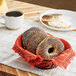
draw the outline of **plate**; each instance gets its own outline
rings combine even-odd
[[[40,22],[46,27],[54,30],[63,31],[67,31],[76,30],[76,12],[75,12],[68,10],[50,10],[46,12],[44,12],[44,13],[40,15]],[[42,17],[45,15],[58,14],[56,13],[60,14],[64,14],[62,15],[67,18],[72,24],[72,26],[71,27],[67,29],[57,28],[52,27],[47,25],[42,22]]]

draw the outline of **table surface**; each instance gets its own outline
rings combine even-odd
[[[48,10],[57,9],[67,9],[75,11],[76,10],[76,6],[75,3],[76,5],[76,0],[69,0],[69,2],[65,0],[6,0],[8,8],[11,9],[19,9],[24,11],[24,15],[25,19],[34,21],[39,22],[39,18],[40,14]],[[38,75],[28,72],[19,70],[5,65],[1,64],[0,65],[0,76],[16,76],[14,75],[19,76],[38,76]]]

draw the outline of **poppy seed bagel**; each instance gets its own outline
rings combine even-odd
[[[52,37],[51,38],[50,36],[46,38],[41,41],[37,47],[36,52],[36,54],[41,56],[41,57],[49,59],[49,58],[53,58],[57,56],[62,52],[64,51],[64,45],[59,39]]]
[[[31,37],[37,33],[42,32],[40,33],[45,33],[44,30],[41,29],[37,27],[33,27],[24,32],[22,38],[23,48],[26,49],[27,49],[27,44]]]
[[[47,34],[43,33],[36,33],[36,34],[32,36],[28,42],[27,46],[27,50],[28,50],[33,53],[36,54],[36,49],[38,45],[43,39],[47,37]]]

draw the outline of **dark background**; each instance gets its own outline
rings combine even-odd
[[[25,2],[38,5],[52,8],[59,9],[66,9],[75,11],[76,9],[76,0],[17,0],[20,1]]]

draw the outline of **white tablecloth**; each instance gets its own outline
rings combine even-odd
[[[26,30],[30,28],[31,27],[35,26],[39,27],[43,29],[47,32],[52,34],[56,36],[64,39],[68,41],[72,46],[75,52],[76,50],[76,32],[72,31],[66,32],[62,32],[54,31],[50,29],[46,28],[46,27],[39,23],[26,20],[25,19],[23,27],[21,29],[17,30],[10,30],[6,29],[3,25],[0,25],[0,63],[10,66],[16,68],[26,71],[27,71],[38,74],[38,75],[47,76],[76,76],[76,58],[75,56],[74,60],[72,60],[71,64],[68,66],[66,70],[63,70],[65,69],[59,67],[52,69],[47,70],[43,70],[36,68],[31,68],[28,63],[25,63],[23,59],[17,54],[12,50],[12,48],[14,44],[17,37]]]

